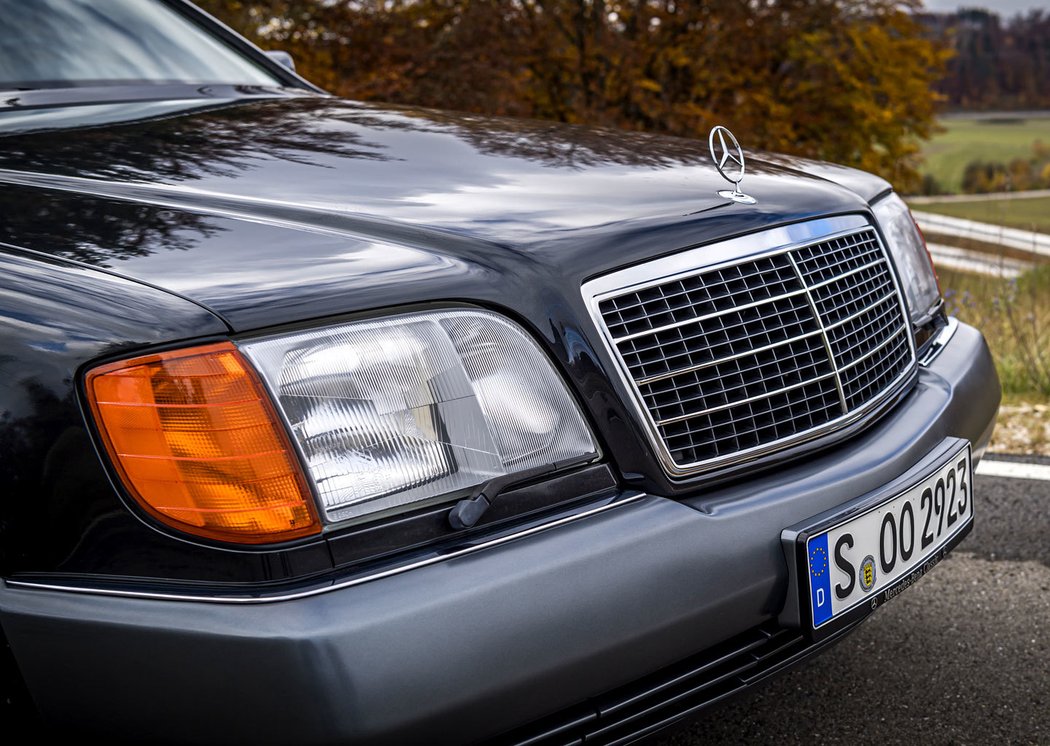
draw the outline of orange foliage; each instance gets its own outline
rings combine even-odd
[[[917,185],[918,139],[930,136],[937,99],[930,89],[943,73],[948,51],[927,39],[906,6],[914,0],[637,0],[618,2],[587,0],[198,0],[199,4],[265,47],[290,50],[304,76],[334,93],[351,98],[388,101],[483,113],[534,117],[701,137],[716,123],[726,123],[749,146],[835,161],[877,172],[906,190]]]

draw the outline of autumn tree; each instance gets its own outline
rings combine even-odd
[[[1033,10],[1006,20],[994,13],[985,10],[965,9],[952,14],[928,14],[921,19],[931,35],[948,40],[954,53],[938,89],[946,95],[948,104],[955,107],[971,109],[1050,109],[1050,11]]]
[[[715,0],[696,2],[669,0],[198,0],[200,4],[262,45],[291,51],[307,77],[334,93],[354,98],[408,103],[482,113],[518,115],[701,137],[716,123],[728,124],[748,146],[836,161],[878,172],[905,189],[917,184],[918,140],[930,135],[936,99],[929,91],[942,72],[947,53],[927,37],[908,9],[915,0]]]

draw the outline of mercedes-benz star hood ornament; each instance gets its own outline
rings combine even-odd
[[[720,190],[717,195],[742,204],[756,204],[756,199],[739,191],[739,185],[745,173],[745,161],[742,149],[732,132],[720,124],[712,129],[709,136],[709,146],[712,158],[720,174],[728,181],[734,185],[734,190]]]

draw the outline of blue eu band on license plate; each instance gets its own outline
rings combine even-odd
[[[907,585],[908,579],[970,524],[973,516],[970,450],[968,446],[955,452],[932,472],[894,497],[807,540],[806,551],[813,628],[819,628],[864,603],[870,602],[885,589],[888,596],[895,584]]]

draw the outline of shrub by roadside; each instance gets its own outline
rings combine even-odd
[[[1004,391],[1004,402],[991,449],[1002,452],[1050,455],[1050,263],[1038,267],[1013,280],[944,269],[938,269],[948,313],[976,326],[983,331],[993,353]]]
[[[963,193],[978,194],[1011,191],[1021,191],[1050,188],[1050,147],[1041,141],[1036,141],[1032,147],[1032,154],[1027,158],[1015,158],[1008,163],[990,162],[975,160],[967,164],[963,173],[962,188]]]

